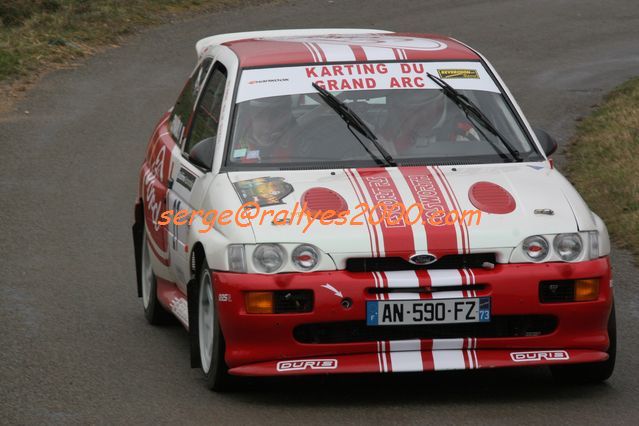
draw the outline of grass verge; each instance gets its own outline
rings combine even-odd
[[[639,263],[639,76],[623,84],[610,93],[596,110],[579,124],[576,134],[570,145],[568,152],[568,173],[572,181],[593,210],[605,221],[612,236],[618,246],[632,251]]]
[[[25,90],[27,86],[45,71],[66,66],[102,48],[116,45],[124,36],[147,26],[166,22],[187,12],[215,11],[243,4],[252,4],[266,2],[257,0],[0,0],[0,91],[3,97]]]

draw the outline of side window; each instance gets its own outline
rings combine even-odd
[[[201,89],[212,63],[212,58],[205,58],[194,72],[182,91],[173,109],[170,119],[170,130],[171,134],[178,145],[182,145],[183,139],[185,138],[189,123],[189,120],[199,93]]]
[[[227,77],[227,73],[225,68],[221,64],[217,63],[214,68],[203,92],[196,109],[192,123],[189,137],[184,148],[184,153],[189,154],[195,145],[204,140],[216,137],[218,128],[222,103]]]

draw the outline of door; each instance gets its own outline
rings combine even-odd
[[[183,140],[180,151],[174,150],[174,168],[171,175],[171,186],[169,191],[168,208],[174,210],[175,214],[182,211],[182,219],[173,221],[168,228],[173,271],[178,285],[184,292],[190,276],[190,272],[188,239],[192,214],[194,210],[202,210],[200,204],[206,190],[204,178],[211,168],[213,159],[211,155],[208,159],[207,164],[197,163],[190,157],[193,152],[198,150],[213,153],[216,143],[222,102],[227,79],[226,68],[217,61],[213,66],[190,120],[188,129],[184,132]]]
[[[185,85],[175,105],[162,119],[156,128],[151,138],[142,172],[142,189],[146,227],[153,254],[152,260],[155,273],[160,277],[173,282],[175,278],[171,270],[170,242],[168,226],[161,225],[158,221],[162,213],[169,208],[169,193],[175,161],[174,152],[179,152],[179,143],[185,139],[184,134],[194,110],[199,93],[206,76],[210,69],[212,62],[210,58],[201,62],[195,69]]]

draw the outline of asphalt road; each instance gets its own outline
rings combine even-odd
[[[608,384],[585,387],[558,387],[544,369],[529,369],[399,376],[369,376],[250,382],[244,392],[220,395],[205,390],[198,371],[189,368],[187,335],[180,327],[154,328],[146,324],[134,284],[134,268],[130,230],[138,169],[154,123],[175,99],[195,60],[194,44],[200,37],[223,32],[290,27],[368,27],[449,34],[471,44],[489,57],[510,86],[531,122],[545,128],[564,142],[573,132],[576,118],[584,115],[611,88],[639,72],[639,6],[635,0],[437,1],[314,1],[262,6],[198,17],[183,23],[163,26],[131,38],[125,46],[95,56],[79,69],[54,72],[45,77],[12,112],[0,117],[0,297],[0,423],[214,423],[218,424],[343,423],[579,423],[635,423],[639,413],[637,375],[639,346],[637,272],[628,255],[616,250],[613,256],[620,342],[617,370]]]

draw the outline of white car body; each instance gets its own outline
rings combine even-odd
[[[234,335],[233,327],[248,327],[242,307],[242,294],[223,281],[237,278],[236,273],[247,274],[245,279],[285,288],[306,274],[289,258],[295,247],[305,243],[317,248],[321,256],[310,272],[322,278],[314,285],[316,307],[337,303],[334,294],[349,295],[345,271],[349,259],[432,254],[439,256],[493,253],[497,267],[511,265],[514,274],[524,274],[524,279],[549,265],[557,275],[563,266],[570,265],[566,276],[585,274],[595,261],[597,274],[603,274],[602,295],[596,310],[601,317],[609,315],[611,300],[607,280],[610,245],[606,226],[544,154],[544,148],[501,78],[485,58],[461,42],[444,37],[398,34],[382,30],[348,29],[308,29],[253,32],[217,35],[197,42],[198,68],[206,61],[224,66],[226,76],[212,163],[206,169],[193,163],[184,150],[186,122],[171,122],[171,111],[165,115],[152,136],[140,179],[137,225],[146,226],[153,274],[159,279],[157,295],[161,305],[172,312],[188,329],[194,318],[189,292],[204,256],[215,281],[215,295],[227,344],[226,361],[232,374],[265,375],[285,373],[312,374],[313,370],[343,372],[390,371],[421,371],[429,369],[470,368],[512,365],[521,358],[534,359],[536,363],[601,361],[606,359],[604,343],[591,350],[561,343],[566,339],[532,341],[531,349],[561,349],[562,357],[510,355],[511,340],[482,352],[482,340],[471,336],[457,339],[410,340],[410,344],[379,340],[369,359],[354,353],[360,350],[351,348],[326,360],[316,357],[334,354],[320,349],[304,352],[299,342],[271,354],[265,343],[252,343]],[[395,64],[428,60],[434,68],[445,66],[447,61],[475,71],[481,78],[471,81],[451,79],[450,84],[459,89],[483,84],[504,97],[540,157],[535,161],[380,168],[378,176],[354,167],[296,169],[233,170],[226,165],[236,102],[268,95],[256,93],[261,68],[278,68],[285,88],[260,88],[282,94],[298,92],[291,80],[298,79],[305,61],[290,58],[305,54],[316,64],[373,62]],[[408,206],[419,202],[423,207],[462,211],[478,209],[470,194],[478,182],[503,189],[514,205],[505,215],[483,211],[480,224],[473,226],[462,221],[440,230],[417,223],[395,231],[382,224],[346,224],[339,226],[304,220],[276,224],[269,218],[261,223],[254,219],[249,226],[209,224],[202,215],[194,215],[192,223],[180,225],[158,223],[166,210],[242,212],[245,201],[238,192],[238,183],[263,178],[278,178],[293,188],[275,205],[262,206],[277,211],[299,209],[304,193],[321,188],[339,194],[350,209],[364,202],[372,206],[387,196]],[[276,271],[266,274],[253,258],[255,247],[268,242],[282,247],[288,259]],[[563,262],[552,243],[557,234],[579,234],[585,247],[576,258]],[[550,243],[549,252],[536,269],[528,269],[537,262],[526,255],[522,243],[529,236],[543,236]],[[370,279],[390,287],[421,286],[412,272],[374,273]],[[473,284],[476,271],[460,268],[430,274],[432,287],[439,276],[448,285]],[[234,270],[229,264],[230,245],[243,245],[245,271]],[[404,361],[396,354],[432,354],[435,364]],[[290,46],[289,56],[276,55],[274,46]],[[457,290],[444,294],[448,297],[466,297],[465,291]],[[196,97],[201,97],[205,79],[196,84]],[[463,349],[473,353],[458,363]],[[534,312],[547,309],[534,300]],[[250,81],[241,80],[243,74],[259,76]],[[391,362],[382,361],[382,354],[389,354]],[[403,244],[405,253],[397,253],[397,246]]]

